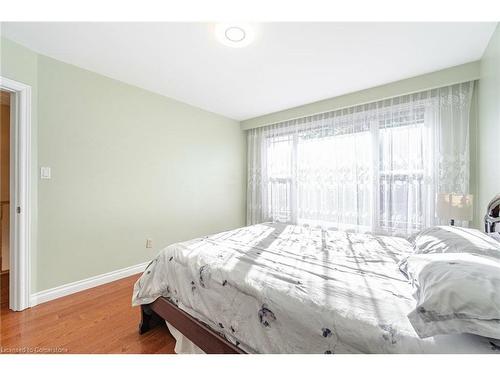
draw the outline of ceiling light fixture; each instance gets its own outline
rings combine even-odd
[[[215,34],[218,41],[224,45],[231,47],[238,48],[244,47],[249,45],[253,41],[254,37],[254,32],[252,27],[248,25],[236,24],[217,24],[215,27]]]

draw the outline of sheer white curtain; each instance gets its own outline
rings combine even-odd
[[[435,216],[435,197],[438,192],[469,193],[469,116],[473,86],[473,81],[294,120],[254,129],[248,130],[248,176],[247,221],[248,225],[268,221],[316,225],[341,229],[405,235],[438,222]]]

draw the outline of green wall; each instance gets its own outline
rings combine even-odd
[[[477,201],[479,210],[477,221],[482,223],[482,218],[486,211],[486,207],[488,203],[495,195],[500,193],[500,76],[500,23],[496,29],[490,41],[481,61],[480,68],[481,76],[479,86],[479,115],[478,154],[478,178],[479,196]]]
[[[150,260],[160,249],[172,243],[241,226],[245,224],[246,140],[238,122],[34,53],[3,38],[1,75],[30,84],[37,92],[34,118],[38,119],[36,180],[38,187],[38,235],[32,291],[39,291]],[[39,166],[51,166],[52,180],[39,180],[37,171]],[[153,249],[144,248],[147,237],[153,240]]]

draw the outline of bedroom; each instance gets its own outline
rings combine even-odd
[[[80,22],[62,15],[59,22],[14,22],[6,17],[1,24],[1,90],[8,96],[9,110],[2,110],[2,129],[10,128],[10,160],[1,162],[10,164],[7,198],[2,213],[2,255],[1,349],[3,353],[179,353],[396,354],[467,353],[500,354],[500,157],[496,152],[500,135],[500,18],[470,19],[410,22],[343,21],[315,22],[200,22],[133,22]]]

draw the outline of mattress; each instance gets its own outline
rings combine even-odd
[[[500,342],[488,338],[472,335],[441,335],[424,339],[419,338],[407,318],[415,303],[410,285],[398,267],[398,262],[411,251],[411,245],[403,238],[344,232],[303,226],[266,223],[241,228],[168,246],[152,261],[134,287],[132,304],[137,305],[150,303],[161,296],[166,297],[180,308],[222,334],[231,342],[250,353],[500,353]]]

